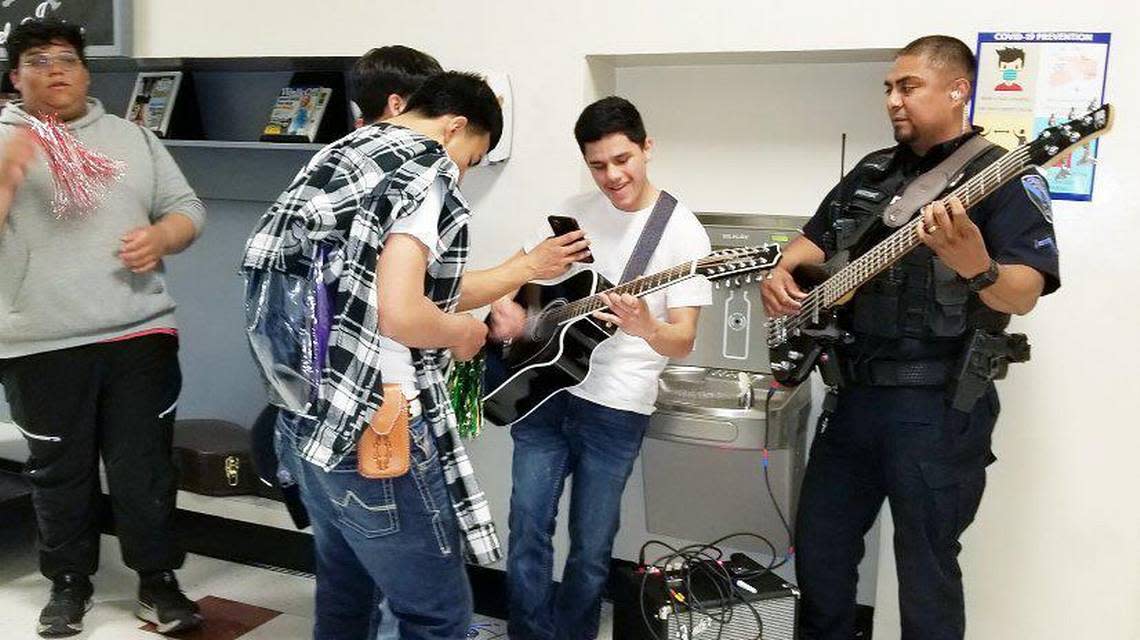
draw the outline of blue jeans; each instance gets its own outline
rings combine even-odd
[[[459,531],[433,439],[423,418],[411,421],[411,469],[399,478],[379,480],[364,478],[357,473],[355,452],[349,454],[329,473],[297,455],[296,428],[299,417],[282,410],[277,425],[279,461],[300,485],[302,498],[312,522],[316,554],[317,581],[314,638],[318,640],[375,640],[381,625],[381,601],[386,598],[388,607],[397,621],[401,640],[456,640],[465,638],[472,616],[472,597],[461,552]]]
[[[640,449],[650,416],[601,406],[562,391],[510,429],[514,445],[508,562],[509,636],[516,640],[563,638],[593,638],[597,636],[601,601],[610,568],[613,540],[618,530],[622,494]],[[555,528],[558,503],[567,477],[572,475],[569,523],[570,549],[560,585],[552,583],[553,555],[552,538]]]

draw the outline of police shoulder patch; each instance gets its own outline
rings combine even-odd
[[[1032,173],[1021,177],[1022,186],[1030,200],[1042,214],[1046,221],[1052,224],[1053,220],[1048,184],[1042,176],[1036,173]]]

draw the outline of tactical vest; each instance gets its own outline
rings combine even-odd
[[[991,310],[970,290],[964,281],[926,246],[921,245],[859,289],[841,319],[846,329],[856,334],[885,339],[950,340],[963,337],[969,330],[977,328],[1004,329],[1010,316]],[[887,149],[868,156],[853,170],[828,206],[836,249],[851,251],[852,260],[875,245],[867,239],[884,239],[890,230],[880,221],[882,212],[895,195],[902,192],[915,175],[907,175],[893,166],[895,149]],[[1003,153],[998,149],[986,153],[965,168],[965,178],[971,177]]]

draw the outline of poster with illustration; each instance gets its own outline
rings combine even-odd
[[[984,127],[986,138],[1011,150],[1031,141],[1044,129],[1078,118],[1103,104],[1110,39],[1110,33],[1048,32],[994,32],[979,34],[977,49],[978,66],[975,93],[971,106],[972,123]],[[1086,201],[1091,199],[1094,184],[1098,139],[1076,149],[1054,166],[1044,169],[1052,198]]]

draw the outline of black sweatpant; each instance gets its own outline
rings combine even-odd
[[[176,546],[172,531],[177,485],[171,450],[175,409],[181,388],[181,374],[177,358],[178,337],[158,334],[114,342],[94,344],[0,361],[0,377],[13,418],[26,437],[31,453],[24,472],[31,484],[37,521],[41,572],[49,579],[69,571],[91,576],[98,569],[99,551],[98,499],[101,493],[98,462],[101,454],[105,466],[116,526],[126,566],[143,573],[180,567],[186,554]]]

